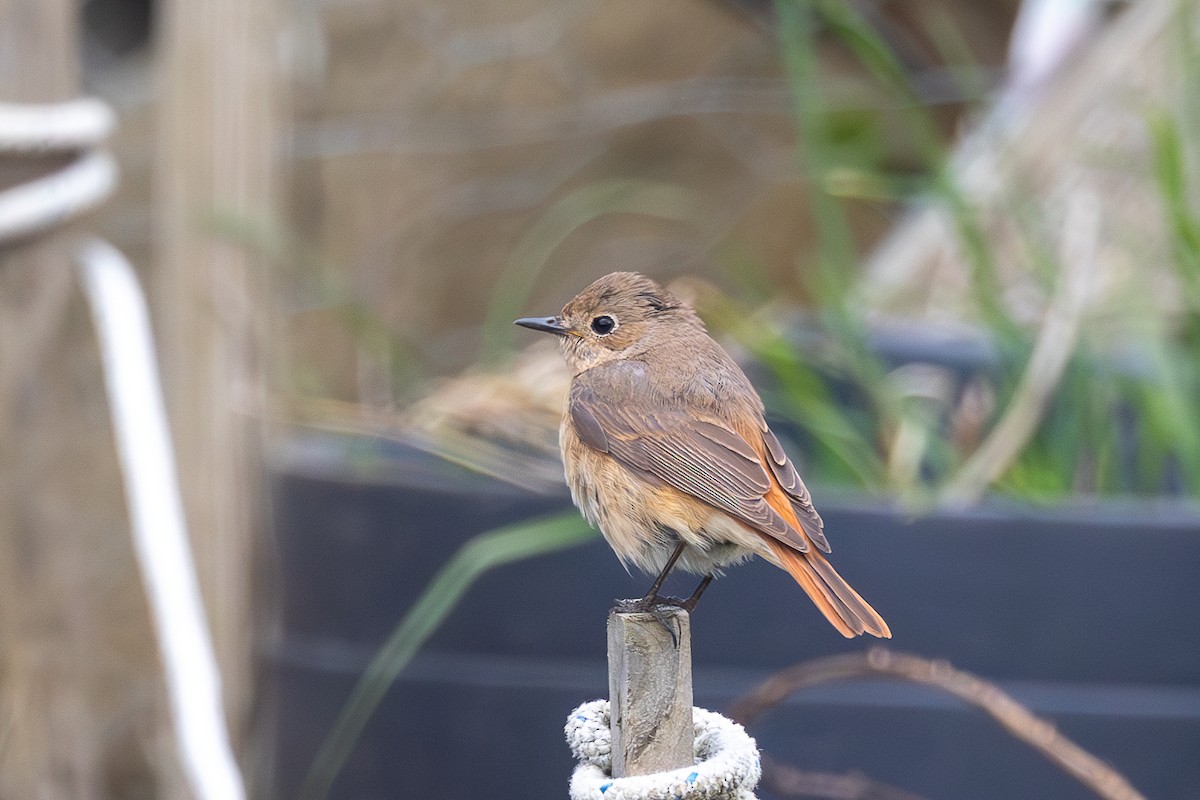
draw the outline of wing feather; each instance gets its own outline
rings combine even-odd
[[[807,552],[810,546],[807,537],[766,501],[774,483],[753,446],[734,431],[716,419],[701,419],[681,408],[612,402],[591,389],[587,381],[576,379],[570,396],[568,411],[582,442],[607,452],[635,471],[649,474],[671,486],[728,513],[749,526],[780,541],[799,552]]]
[[[823,520],[815,509],[809,492],[776,436],[764,422],[762,426],[764,444],[770,456],[768,460],[772,472],[781,487],[791,500],[793,508],[806,534],[822,552],[829,553],[831,549],[823,529]]]

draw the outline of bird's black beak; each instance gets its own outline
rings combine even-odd
[[[570,334],[574,332],[568,327],[562,325],[557,317],[532,317],[516,319],[514,324],[535,330],[561,335]]]

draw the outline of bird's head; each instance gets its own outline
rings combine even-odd
[[[613,272],[595,281],[567,303],[558,316],[517,319],[515,324],[557,335],[563,353],[573,372],[577,374],[610,361],[635,356],[671,339],[685,328],[703,330],[703,325],[691,308],[650,278],[634,272]]]

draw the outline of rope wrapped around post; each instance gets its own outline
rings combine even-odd
[[[760,757],[755,742],[740,725],[716,713],[698,707],[693,709],[694,745],[695,763],[690,766],[664,772],[612,779],[611,735],[608,700],[595,700],[580,706],[569,715],[565,731],[568,744],[579,763],[570,780],[570,797],[574,800],[754,800],[753,790],[761,775]]]
[[[41,175],[0,191],[0,244],[45,232],[95,207],[115,190],[117,181],[116,159],[101,146],[115,126],[116,114],[103,102],[93,99],[80,99],[58,104],[23,105],[0,102],[0,157],[36,157],[47,154],[74,152],[77,157],[49,174]]]

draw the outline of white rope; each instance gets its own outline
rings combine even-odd
[[[570,779],[571,800],[756,800],[753,791],[761,775],[761,764],[756,744],[740,725],[716,713],[700,708],[693,709],[695,763],[691,766],[661,773],[613,779],[611,775],[611,735],[608,700],[595,700],[580,706],[569,716],[565,731],[568,744],[579,763]]]
[[[22,238],[51,229],[93,208],[112,193],[116,186],[117,170],[113,157],[107,152],[96,150],[84,154],[57,171],[0,192],[0,242]]]
[[[180,493],[144,297],[131,266],[117,250],[105,242],[93,238],[79,252],[85,288],[99,337],[110,409],[134,535],[135,551],[144,581],[164,663],[170,701],[184,771],[197,800],[244,800],[244,785],[229,743],[221,699],[220,680],[188,541]]]
[[[111,134],[116,124],[116,115],[106,103],[94,98],[82,98],[57,104],[24,104],[0,103],[0,152],[33,153],[67,150],[82,150],[99,144]]]
[[[114,191],[117,180],[117,167],[112,155],[97,148],[115,127],[116,115],[108,105],[97,99],[84,98],[57,104],[35,105],[0,103],[0,155],[30,157],[56,152],[75,153],[77,158],[51,173],[0,191],[0,243],[30,236],[53,228],[96,206]]]

